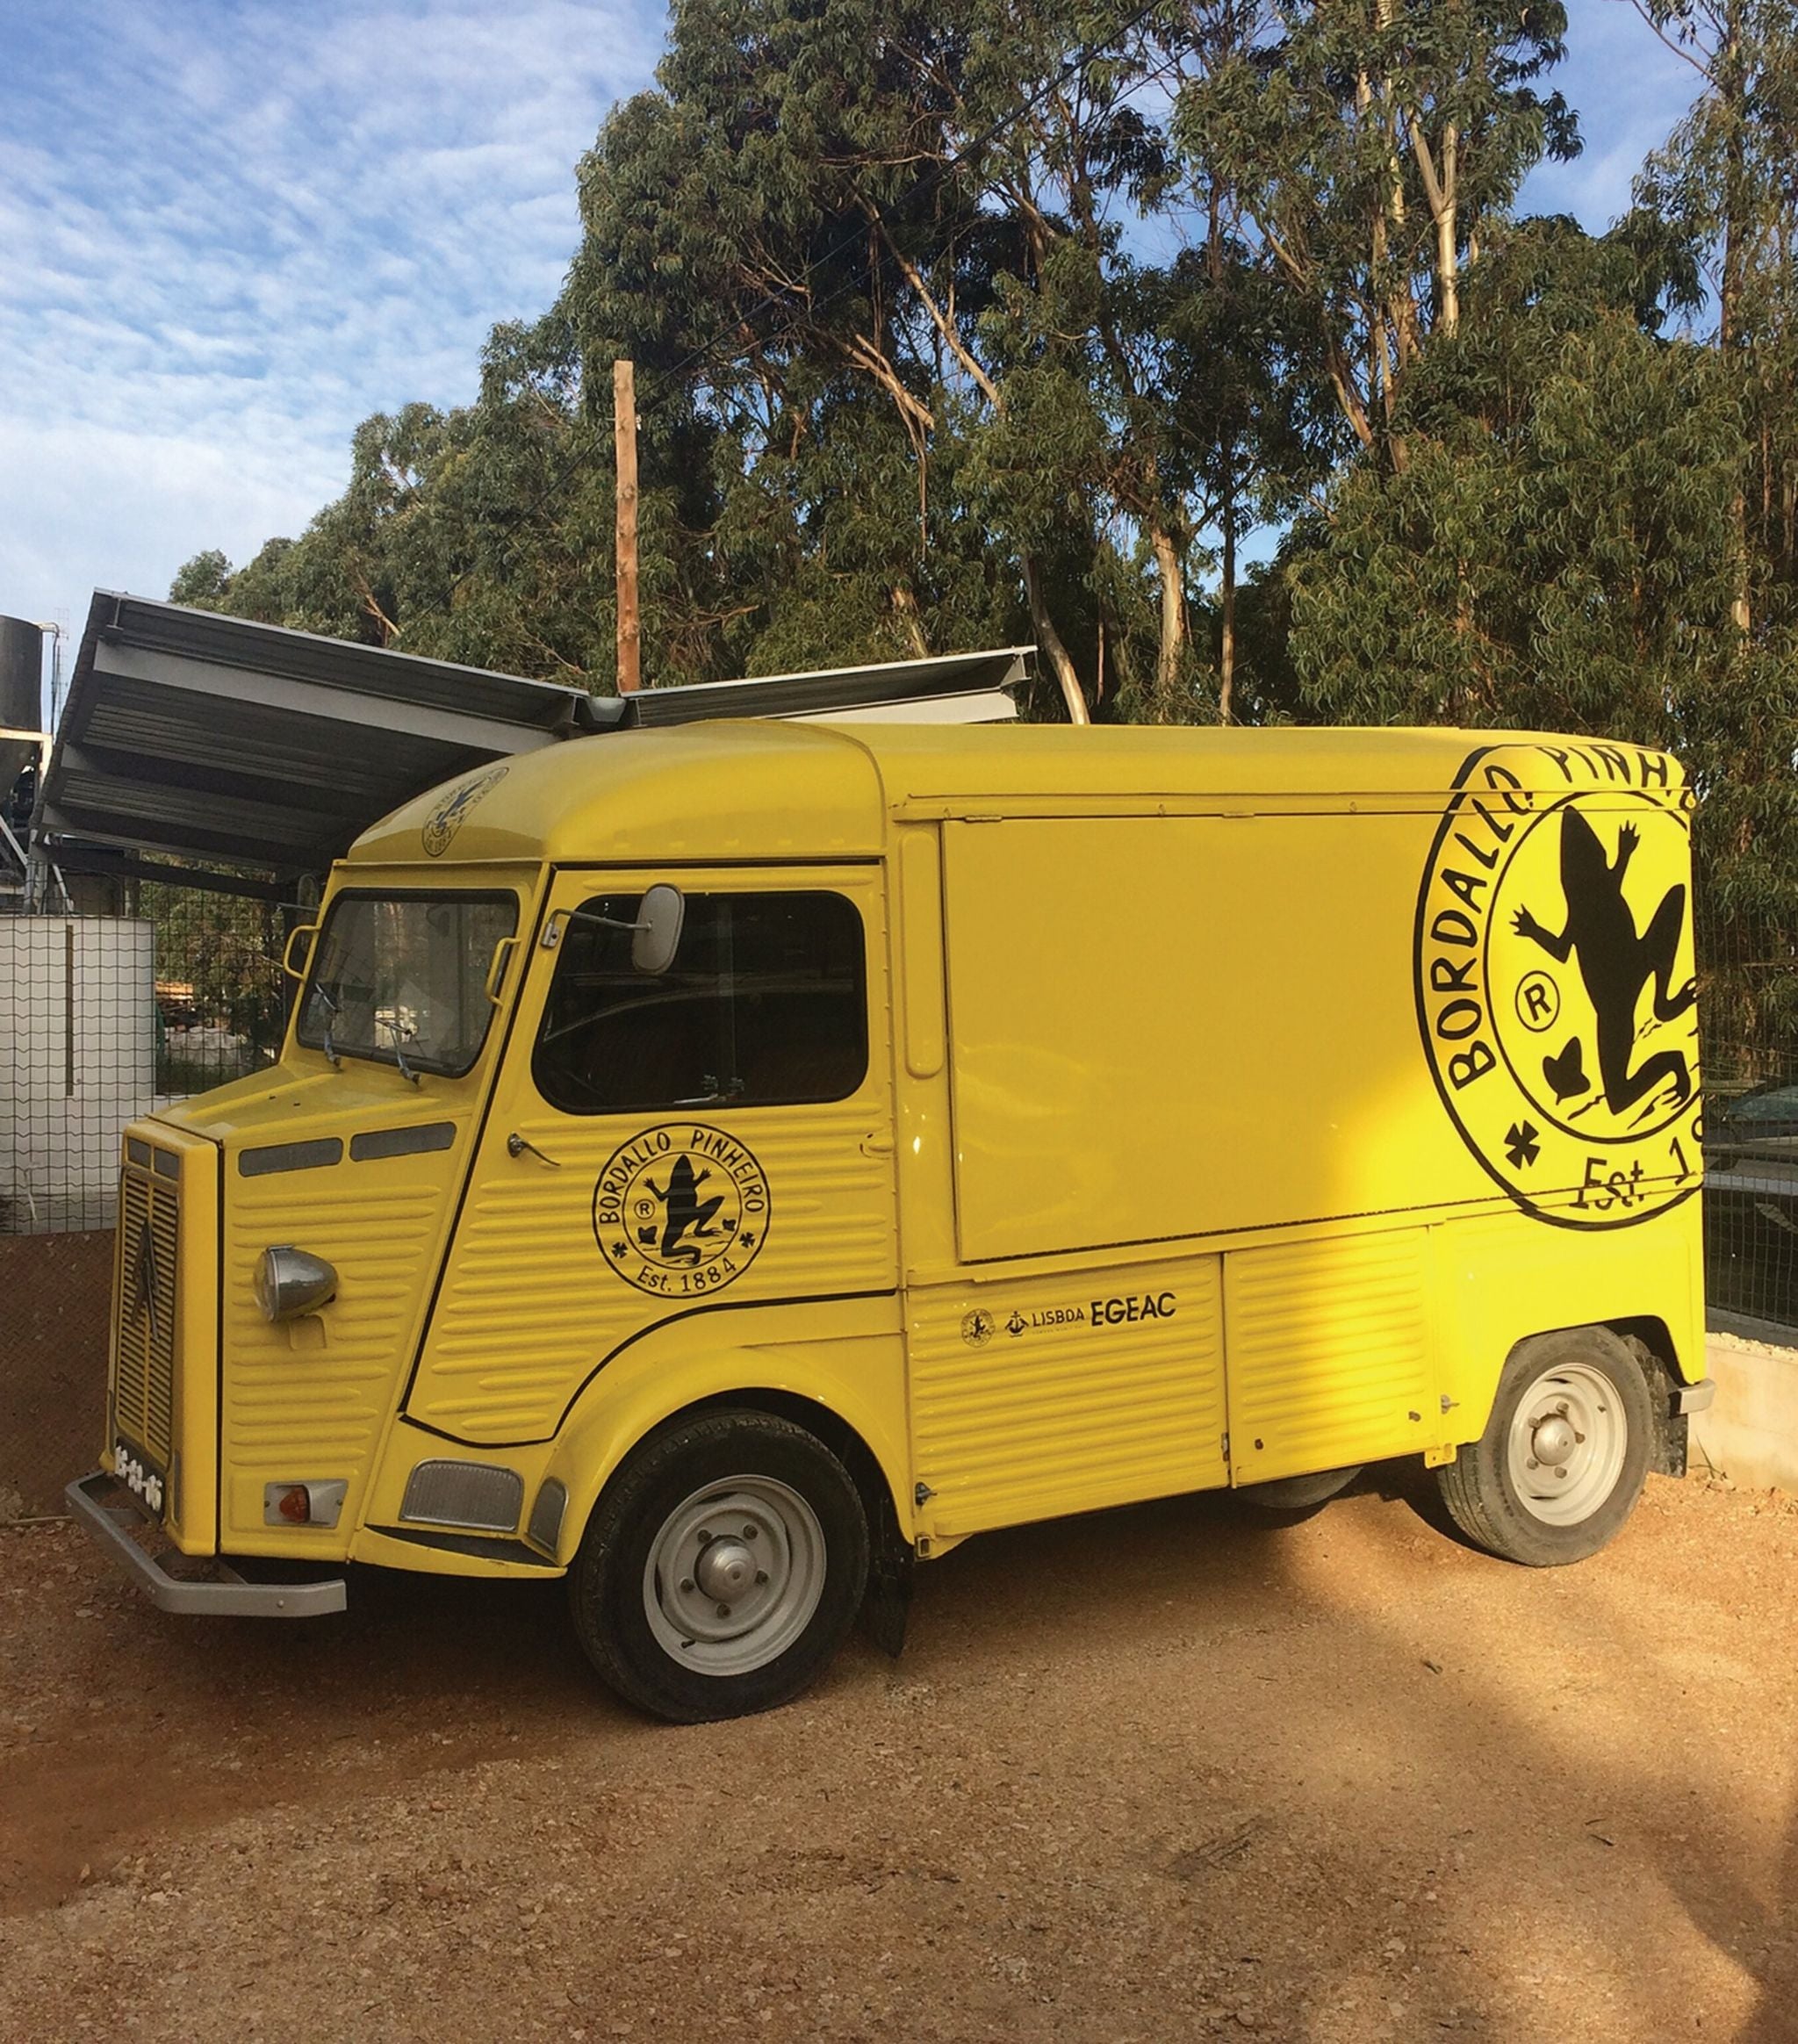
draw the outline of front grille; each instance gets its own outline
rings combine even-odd
[[[146,1171],[128,1161],[121,1176],[119,1211],[119,1252],[113,1388],[113,1430],[169,1471],[175,1444],[173,1409],[179,1236],[178,1178],[169,1172],[179,1162],[171,1153],[155,1153],[162,1171]]]

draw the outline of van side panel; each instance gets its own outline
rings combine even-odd
[[[1220,1485],[1226,1480],[1225,1386],[1219,1258],[1190,1255],[1079,1271],[1016,1270],[979,1285],[966,1281],[913,1288],[907,1305],[914,1463],[931,1493],[928,1526],[942,1537]]]
[[[1430,1307],[1434,1277],[1426,1228],[1409,1227],[1236,1249],[1224,1258],[1232,1419],[1232,1481],[1251,1483],[1420,1451],[1437,1442],[1441,1430]]]
[[[1447,1119],[1419,1051],[1412,975],[1413,909],[1436,814],[1026,819],[946,825],[948,982],[957,1141],[957,1227],[964,1261],[1154,1241],[1482,1198],[1491,1186]]]

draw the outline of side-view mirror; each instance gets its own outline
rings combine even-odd
[[[678,951],[684,922],[685,903],[680,889],[666,882],[651,885],[642,897],[633,939],[631,957],[634,970],[650,976],[659,976],[670,969]]]

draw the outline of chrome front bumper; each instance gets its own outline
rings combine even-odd
[[[184,1615],[298,1618],[327,1615],[346,1609],[346,1583],[342,1578],[300,1583],[259,1583],[248,1581],[223,1559],[210,1561],[208,1580],[191,1580],[170,1573],[159,1558],[140,1546],[132,1535],[148,1522],[132,1505],[111,1502],[104,1493],[118,1489],[115,1479],[103,1470],[68,1484],[64,1493],[73,1516],[89,1529],[160,1609]]]

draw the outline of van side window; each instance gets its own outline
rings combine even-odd
[[[636,894],[593,896],[566,925],[533,1061],[535,1083],[547,1102],[572,1114],[783,1105],[843,1099],[860,1085],[868,1062],[864,929],[859,911],[846,897],[828,892],[688,895],[680,949],[671,970],[653,979],[632,969],[630,932],[591,918],[631,924],[642,898]]]

